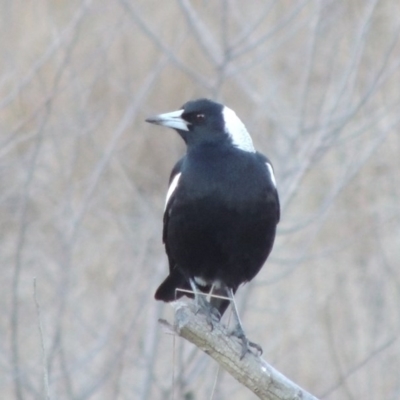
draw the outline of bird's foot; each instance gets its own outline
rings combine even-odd
[[[196,300],[196,305],[197,309],[195,311],[196,316],[200,311],[203,315],[205,315],[207,322],[210,326],[211,330],[213,330],[214,326],[214,324],[219,322],[221,318],[221,316],[218,310],[209,303],[204,297],[200,295]]]
[[[241,340],[242,345],[242,349],[240,357],[241,361],[243,359],[247,352],[251,352],[257,356],[261,356],[263,352],[261,346],[253,342],[249,341],[245,335],[245,334],[242,327],[238,324],[230,333],[231,336],[234,336]],[[251,348],[255,349],[256,353],[254,353],[251,349]]]

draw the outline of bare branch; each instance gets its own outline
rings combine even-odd
[[[240,346],[239,342],[229,335],[228,329],[221,324],[215,324],[213,330],[211,330],[205,318],[195,314],[195,306],[193,301],[183,302],[178,302],[172,303],[175,310],[175,322],[173,326],[164,320],[159,320],[168,330],[173,332],[184,338],[194,344],[211,357],[236,379],[254,393],[261,399],[268,400],[293,400],[297,399],[308,400],[317,400],[317,398],[307,392],[291,381],[271,366],[264,360],[251,354],[247,354],[243,360],[240,360]]]
[[[197,82],[205,87],[210,87],[209,83],[205,80],[201,74],[197,73],[197,71],[191,68],[185,63],[178,58],[173,50],[161,40],[159,35],[153,31],[143,18],[141,14],[135,7],[133,3],[126,0],[119,0],[122,5],[128,12],[133,21],[142,31],[154,44],[161,52],[167,56],[169,60],[181,70]]]
[[[198,14],[192,6],[189,0],[179,0],[179,3],[182,9],[193,34],[197,41],[200,47],[208,56],[215,66],[217,66],[222,63],[221,51],[218,47],[212,34],[205,24],[200,18]]]

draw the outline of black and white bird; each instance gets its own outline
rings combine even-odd
[[[187,145],[186,155],[177,162],[171,173],[164,212],[163,240],[169,261],[169,274],[156,291],[155,298],[166,302],[175,300],[184,294],[181,290],[193,290],[198,306],[206,315],[210,323],[221,316],[231,302],[237,323],[233,333],[242,340],[242,358],[249,349],[249,345],[261,351],[260,346],[248,341],[244,333],[234,300],[234,294],[241,284],[252,280],[261,269],[272,249],[280,216],[279,200],[272,165],[266,157],[255,150],[250,136],[244,125],[233,110],[223,105],[207,99],[186,102],[179,110],[147,118],[147,122],[175,129]],[[208,303],[203,293],[223,296],[229,300],[211,297]]]

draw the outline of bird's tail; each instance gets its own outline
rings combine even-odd
[[[192,289],[186,277],[177,269],[173,269],[170,273],[157,289],[155,293],[155,299],[167,302],[173,301],[178,299],[184,295],[193,299],[194,295]],[[227,298],[228,294],[225,287],[221,287],[217,288],[210,285],[204,286],[197,285],[199,291],[206,294],[206,295],[211,294],[210,299],[210,304],[217,309],[222,317],[226,310],[230,304],[230,300]],[[235,294],[236,289],[232,290]]]
[[[173,301],[178,299],[184,295],[191,297],[195,297],[191,293],[187,293],[183,291],[192,291],[188,281],[184,276],[178,269],[173,269],[167,277],[161,284],[158,288],[155,293],[155,300],[161,300],[167,302]]]

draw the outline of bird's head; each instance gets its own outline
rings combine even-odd
[[[198,144],[207,142],[212,143],[220,143],[227,142],[244,151],[255,152],[251,137],[242,122],[233,110],[219,103],[206,99],[200,99],[185,103],[179,110],[162,114],[146,119],[147,122],[175,129],[183,139],[188,146],[194,146]]]

